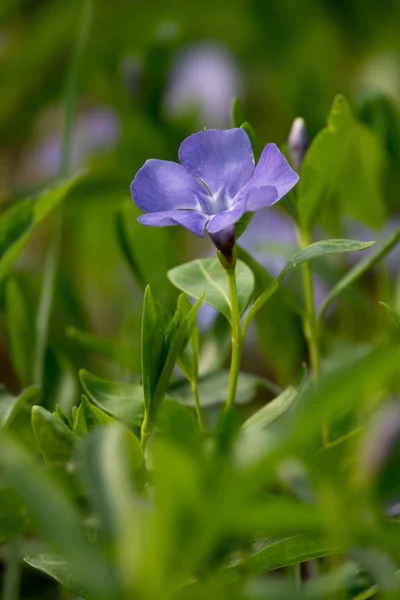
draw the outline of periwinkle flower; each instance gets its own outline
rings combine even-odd
[[[294,121],[288,139],[288,148],[292,162],[296,170],[299,171],[309,146],[309,144],[305,122],[303,118],[297,117]]]
[[[141,223],[151,226],[162,226],[181,225],[202,238],[206,229],[217,248],[228,254],[234,243],[234,225],[246,212],[253,212],[273,205],[297,183],[299,176],[290,166],[275,144],[267,144],[256,166],[250,141],[244,130],[237,128],[226,130],[205,130],[189,136],[181,145],[179,151],[180,164],[168,161],[153,159],[148,160],[138,172],[131,185],[132,198],[138,207],[147,213],[137,218]]]

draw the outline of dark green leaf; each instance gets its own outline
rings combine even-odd
[[[384,306],[389,313],[392,318],[397,325],[400,326],[400,314],[387,304],[383,302],[380,302],[381,305]]]

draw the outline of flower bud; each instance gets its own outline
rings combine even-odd
[[[226,269],[234,268],[234,263],[235,261],[233,252],[235,243],[235,233],[234,224],[217,233],[208,233],[211,239],[217,249],[217,254],[222,266]]]
[[[299,171],[309,146],[305,121],[300,116],[294,120],[288,139],[288,148],[293,165],[296,171]]]

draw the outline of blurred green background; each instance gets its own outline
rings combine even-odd
[[[398,205],[400,141],[397,109],[400,98],[400,38],[398,34],[400,3],[395,0],[367,3],[354,0],[205,0],[200,1],[78,0],[2,0],[0,6],[0,211],[58,179],[63,174],[62,149],[65,138],[65,97],[77,97],[71,128],[71,158],[68,175],[87,168],[87,172],[68,196],[64,206],[61,247],[49,336],[47,392],[61,404],[60,393],[72,398],[77,368],[83,366],[108,378],[137,379],[140,361],[138,349],[142,289],[132,278],[117,239],[122,230],[143,270],[145,282],[151,280],[156,298],[171,306],[176,293],[166,279],[165,271],[180,261],[212,252],[208,240],[199,241],[182,229],[152,230],[137,225],[137,211],[129,198],[129,185],[137,170],[148,157],[176,160],[179,143],[189,134],[204,127],[229,127],[232,98],[239,97],[260,141],[285,143],[294,117],[304,116],[311,139],[324,125],[335,94],[344,93],[355,112],[379,134],[388,173],[385,199],[388,215],[395,217]],[[13,319],[26,341],[25,351],[28,356],[35,344],[35,313],[38,306],[46,252],[54,229],[54,215],[39,226],[1,290],[0,379],[13,391],[33,381],[33,374],[15,366],[15,351],[5,318],[10,311],[23,316]],[[282,383],[288,382],[301,362],[305,347],[298,318],[281,312],[278,324],[286,341],[285,350],[268,351],[274,333],[264,345],[267,361],[258,365],[253,347],[248,351],[245,369],[261,370]],[[367,323],[362,331],[348,332],[362,342],[370,337],[371,307],[361,303]],[[78,45],[83,19],[87,19],[88,29],[84,45]],[[71,71],[75,73],[76,90],[68,89]],[[72,385],[60,388],[60,380]],[[346,322],[343,310],[338,317]]]

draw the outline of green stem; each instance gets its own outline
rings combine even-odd
[[[301,588],[302,579],[301,574],[301,564],[302,563],[298,562],[291,565],[288,568],[289,575],[293,582],[297,590]]]
[[[147,411],[145,411],[145,413],[141,428],[141,437],[140,441],[143,452],[144,451],[146,447],[151,434],[151,430]]]
[[[198,384],[197,380],[193,380],[195,381],[192,381],[192,388],[193,396],[195,401],[195,405],[196,413],[199,425],[200,431],[204,431],[204,423],[202,411],[200,403]]]
[[[20,596],[20,586],[22,566],[20,556],[20,544],[18,538],[13,538],[7,545],[7,553],[3,585],[2,596],[4,600],[18,600]]]
[[[226,270],[228,278],[230,295],[231,313],[232,339],[232,348],[230,374],[227,399],[226,401],[225,410],[229,411],[234,405],[239,374],[241,364],[243,341],[243,335],[241,326],[239,306],[238,305],[236,282],[235,269],[233,268]]]
[[[305,315],[303,319],[303,326],[304,332],[307,342],[310,360],[311,369],[316,384],[320,376],[320,355],[318,338],[317,321],[315,308],[313,283],[311,262],[307,261],[302,264],[303,285],[305,304]],[[312,242],[310,231],[306,230],[300,232],[300,244],[303,249]],[[329,442],[329,436],[327,424],[324,422],[322,430],[323,443],[325,447]]]
[[[62,236],[63,214],[63,209],[61,204],[56,215],[53,236],[45,260],[45,266],[42,287],[37,314],[36,327],[36,347],[34,369],[34,381],[40,385],[43,383],[45,357],[50,325],[58,263]],[[65,119],[61,163],[59,176],[64,179],[70,175],[71,167],[71,153],[73,126],[78,93],[78,85],[82,55],[86,45],[93,7],[93,0],[84,0],[82,16],[81,18],[76,49],[67,76],[65,99]]]

